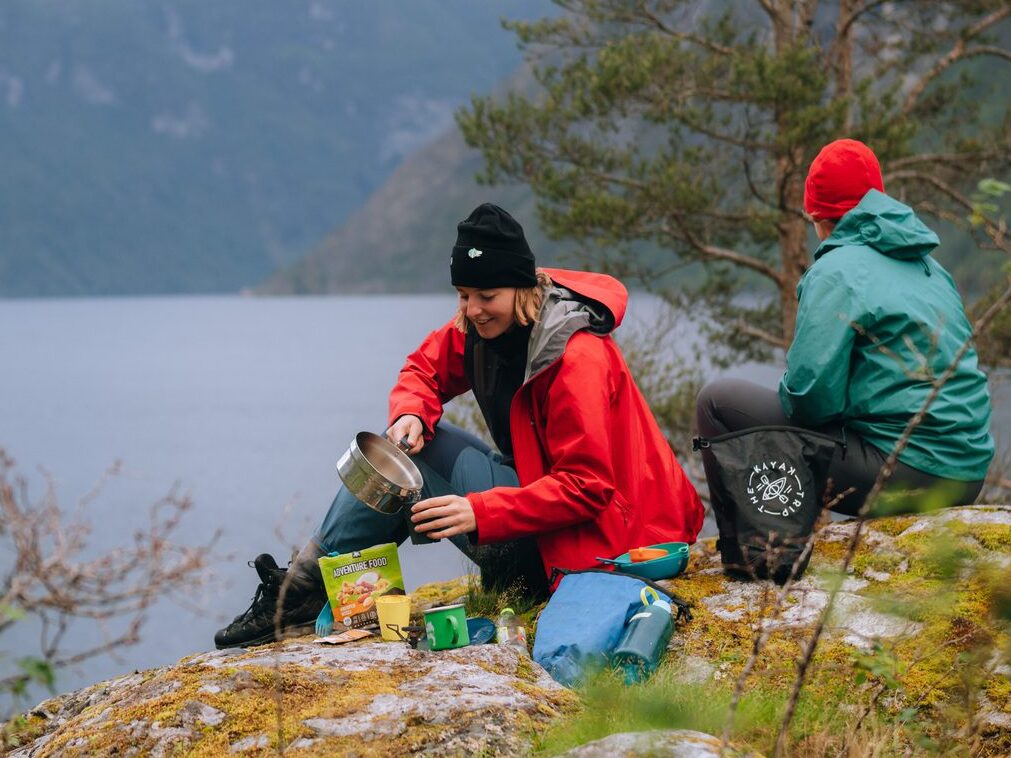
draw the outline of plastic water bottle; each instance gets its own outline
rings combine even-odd
[[[497,620],[496,627],[496,642],[501,645],[511,645],[523,654],[529,654],[527,647],[525,629],[520,623],[512,608],[504,608]]]
[[[624,671],[626,684],[631,684],[645,680],[655,671],[670,639],[673,629],[671,604],[661,599],[658,593],[650,587],[644,587],[640,594],[644,605],[631,617],[611,657],[612,665]],[[648,602],[647,591],[653,594],[653,602]]]

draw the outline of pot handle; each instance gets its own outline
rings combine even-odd
[[[397,446],[405,453],[411,449],[411,445],[408,440],[408,436],[405,435],[398,441]]]

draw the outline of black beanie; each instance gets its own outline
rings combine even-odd
[[[468,217],[457,225],[458,234],[451,258],[451,279],[453,286],[460,286],[480,288],[517,287],[523,288],[536,286],[536,269],[534,257],[526,241],[522,227],[509,213],[494,204],[484,203],[476,208]]]

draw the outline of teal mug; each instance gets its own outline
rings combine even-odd
[[[465,607],[461,604],[442,606],[429,609],[424,612],[424,618],[429,649],[433,651],[464,647],[470,644]]]

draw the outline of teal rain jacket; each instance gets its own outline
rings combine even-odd
[[[909,207],[873,189],[837,225],[816,250],[815,261],[797,285],[798,311],[795,334],[779,389],[782,408],[796,423],[809,427],[837,422],[854,431],[888,455],[914,414],[920,409],[934,382],[947,368],[972,331],[951,275],[928,254],[940,243],[936,234],[924,225]],[[933,476],[962,481],[982,480],[995,451],[990,431],[990,400],[985,375],[978,369],[975,349],[968,349],[898,459]]]

